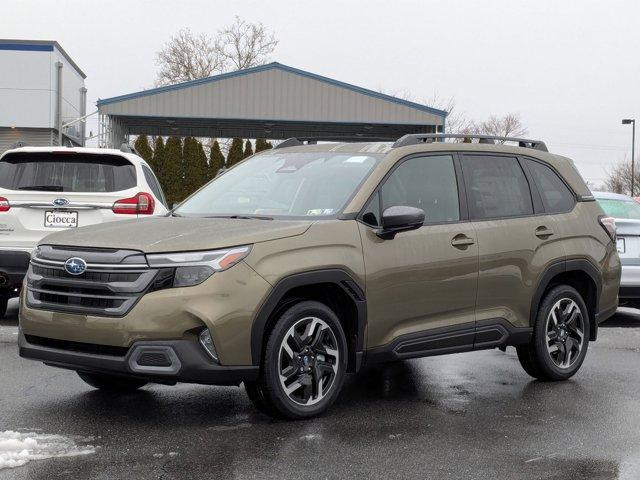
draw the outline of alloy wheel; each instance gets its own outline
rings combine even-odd
[[[297,321],[286,333],[281,343],[278,361],[278,369],[280,384],[287,397],[297,404],[306,406],[318,403],[327,395],[335,383],[340,360],[337,340],[335,334],[325,321],[316,317],[306,317]]]
[[[562,298],[555,303],[547,317],[546,326],[546,338],[547,350],[552,361],[558,368],[567,369],[571,367],[579,358],[585,343],[583,314],[576,302],[569,298]]]

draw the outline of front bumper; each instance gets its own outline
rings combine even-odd
[[[30,258],[30,253],[23,250],[3,250],[0,250],[0,290],[8,290],[11,296],[18,296],[23,280],[28,269]]]
[[[196,340],[136,341],[131,347],[122,352],[99,350],[96,345],[57,341],[40,337],[29,336],[29,341],[21,329],[18,342],[20,357],[41,361],[48,365],[68,369],[91,372],[142,378],[152,382],[170,384],[180,382],[213,385],[238,385],[244,381],[252,381],[257,379],[259,372],[259,366],[223,366],[213,362]],[[170,359],[170,365],[140,365],[142,355],[147,352],[151,353],[166,352],[166,358]],[[94,347],[97,353],[88,353]]]

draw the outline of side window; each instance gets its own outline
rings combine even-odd
[[[425,210],[425,224],[458,221],[460,217],[458,191],[454,163],[451,155],[438,155],[412,158],[401,163],[393,172],[381,187],[382,205],[383,211],[392,206],[411,206]]]
[[[487,219],[529,215],[533,214],[532,198],[528,182],[523,171],[515,157],[510,157],[483,155],[463,155],[462,162],[469,203],[470,216],[474,219]]]
[[[362,215],[362,221],[371,226],[381,226],[380,218],[380,214],[379,193],[377,192],[371,199],[365,208]]]
[[[549,213],[558,213],[567,212],[571,210],[575,204],[575,199],[573,194],[567,186],[551,168],[537,161],[526,159],[527,165],[541,194],[546,212]]]
[[[166,200],[162,190],[157,179],[152,171],[146,166],[142,164],[142,167],[145,178],[151,189],[153,194],[166,206]]]

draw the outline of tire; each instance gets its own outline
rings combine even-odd
[[[8,303],[9,299],[8,295],[3,293],[0,293],[0,320],[4,318],[8,307]]]
[[[249,398],[258,411],[268,416],[275,417],[279,416],[278,412],[274,408],[272,404],[268,401],[259,382],[244,382],[245,390]]]
[[[286,309],[277,321],[269,335],[263,358],[260,376],[257,382],[244,384],[248,395],[258,410],[271,416],[289,419],[301,419],[314,417],[324,412],[333,404],[343,385],[347,364],[348,350],[345,335],[339,320],[333,311],[323,304],[315,301],[303,301]]]
[[[590,321],[588,311],[584,301],[579,293],[573,288],[567,285],[561,285],[553,288],[546,294],[540,304],[533,330],[532,338],[529,344],[516,347],[518,358],[524,370],[533,377],[543,381],[558,381],[567,380],[577,373],[585,358],[589,343]]]
[[[77,371],[78,376],[87,384],[97,389],[113,392],[132,392],[144,386],[148,383],[144,380],[119,376],[103,374]]]

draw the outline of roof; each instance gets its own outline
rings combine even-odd
[[[63,56],[85,80],[86,76],[84,73],[60,45],[57,41],[45,40],[31,40],[9,39],[0,39],[0,50],[31,51],[52,52],[55,47]]]
[[[370,96],[376,98],[407,106],[416,109],[434,114],[445,118],[448,112],[431,107],[413,102],[389,95],[364,88],[299,69],[276,62],[266,64],[241,70],[221,74],[196,80],[156,88],[104,99],[100,99],[96,102],[98,107],[112,103],[156,94],[195,86],[253,74],[264,71],[275,69],[299,75]]]
[[[259,138],[282,139],[293,137],[341,141],[347,139],[365,141],[381,141],[394,140],[405,134],[443,131],[447,112],[335,80],[274,62],[269,64],[192,81],[99,100],[97,104],[99,113],[108,117],[114,131],[132,135],[186,136],[220,138]]]
[[[1,154],[0,159],[8,154],[15,153],[46,153],[51,152],[74,153],[80,153],[100,155],[115,155],[126,158],[135,164],[146,163],[141,157],[133,153],[125,152],[118,149],[104,148],[71,147],[48,146],[38,147],[27,146],[8,150]]]

